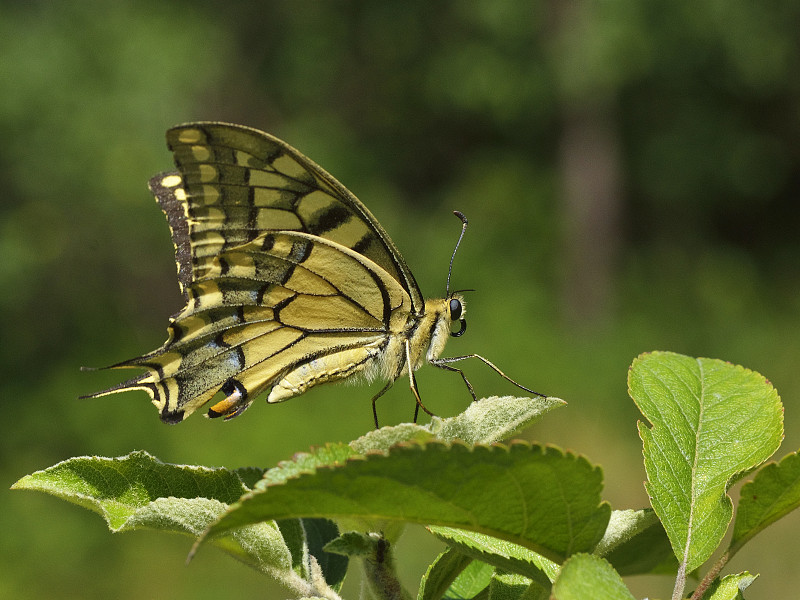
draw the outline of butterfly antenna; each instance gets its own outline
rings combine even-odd
[[[449,292],[452,269],[454,258],[463,237],[465,233],[468,223],[468,221],[465,215],[459,211],[453,211],[453,214],[459,218],[462,222],[462,229],[459,237],[451,257],[447,279],[446,294],[449,299],[450,292]]]

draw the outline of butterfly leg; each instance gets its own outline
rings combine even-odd
[[[417,421],[418,413],[420,406],[429,416],[435,416],[432,412],[427,409],[422,402],[417,386],[412,366],[410,351],[410,344],[408,340],[405,341],[406,363],[408,365],[410,385],[411,390],[415,397],[416,401],[416,405],[414,419],[415,424]]]
[[[446,370],[459,373],[468,389],[468,390],[472,397],[474,402],[477,398],[473,387],[462,370],[458,368],[448,365],[444,361],[436,360],[429,362],[434,366]]]
[[[438,367],[442,368],[455,370],[460,372],[460,370],[453,367],[446,366],[447,364],[470,358],[477,358],[491,368],[503,378],[521,389],[540,397],[545,398],[546,394],[539,393],[520,384],[509,377],[490,361],[478,354],[471,354],[460,356],[435,359],[430,363]],[[466,380],[462,372],[462,376]],[[473,392],[473,399],[475,397]]]
[[[372,407],[375,425],[376,429],[379,429],[378,416],[377,417],[376,401],[393,385],[394,381],[390,380],[372,399]]]

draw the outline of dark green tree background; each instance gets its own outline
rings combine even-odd
[[[635,410],[625,391],[626,366],[640,351],[662,349],[731,360],[761,371],[777,386],[786,405],[787,451],[800,444],[800,237],[800,201],[800,6],[796,1],[697,0],[591,2],[578,0],[465,2],[141,2],[3,3],[0,24],[0,314],[3,421],[0,432],[0,471],[7,486],[24,474],[78,454],[118,455],[144,448],[166,461],[228,466],[269,465],[311,445],[354,437],[371,428],[370,388],[324,387],[278,407],[257,404],[245,417],[223,424],[196,417],[176,427],[162,426],[143,393],[79,402],[76,397],[120,380],[115,373],[79,373],[80,365],[102,366],[150,350],[163,342],[167,317],[180,308],[168,228],[145,187],[148,177],[172,166],[162,138],[167,126],[195,119],[228,120],[273,132],[319,162],[366,202],[403,250],[426,295],[441,295],[458,224],[449,211],[462,210],[472,223],[454,267],[454,286],[469,288],[470,334],[450,342],[449,353],[481,352],[528,386],[566,399],[571,405],[529,434],[585,453],[606,467],[607,497],[617,508],[646,505]],[[0,597],[214,598],[265,594],[262,579],[211,550],[183,567],[188,541],[143,533],[111,538],[97,518],[49,498],[5,492],[2,498]],[[763,574],[747,598],[789,597],[800,584],[794,565],[800,522],[762,535],[731,567]],[[463,409],[469,399],[458,378],[423,370],[418,378],[428,407],[445,416]],[[413,529],[403,546],[411,583],[438,546]],[[411,419],[413,399],[400,384],[379,405],[385,424]],[[504,382],[476,363],[466,370],[481,395],[514,393]]]

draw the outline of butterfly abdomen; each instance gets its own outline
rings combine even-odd
[[[315,385],[331,382],[347,380],[361,374],[365,379],[370,379],[381,354],[381,347],[386,345],[379,341],[371,345],[353,348],[315,358],[295,368],[274,384],[267,398],[267,403],[278,403],[302,394]]]

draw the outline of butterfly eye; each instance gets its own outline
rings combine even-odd
[[[450,333],[454,337],[459,337],[465,333],[467,325],[466,320],[462,318],[463,306],[460,300],[452,297],[449,302],[450,317],[452,321],[459,321],[461,326],[459,331]]]
[[[461,316],[462,312],[462,305],[460,300],[454,298],[449,301],[449,307],[451,320],[454,321],[458,320]]]

